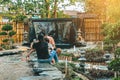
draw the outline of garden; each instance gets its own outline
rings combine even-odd
[[[80,56],[84,56],[83,55],[84,53],[81,54],[79,51],[81,50],[79,49],[75,52],[72,52],[74,53],[67,51],[69,52],[64,52],[58,56],[65,58],[64,59],[66,63],[66,58],[68,59],[68,63],[67,62],[68,70],[67,72],[71,72],[66,75],[68,77],[69,75],[69,78],[75,78],[74,76],[77,76],[77,78],[79,77],[80,79],[80,76],[76,75],[75,75],[74,71],[75,72],[79,74],[83,74],[86,77],[91,80],[96,79],[94,80],[101,79],[111,79],[116,80],[118,78],[119,80],[119,62],[116,61],[119,61],[118,57],[120,52],[120,50],[119,52],[120,48],[116,48],[115,52],[113,53],[111,50],[111,46],[106,46],[105,45],[104,50],[102,50],[98,48],[90,49],[86,49],[85,51],[85,55],[84,57],[86,58],[85,64],[89,65],[88,64],[92,65],[88,67],[90,68],[87,67],[86,69],[86,65],[83,64],[81,66],[81,61],[79,60]],[[54,65],[58,68],[58,69],[64,73],[65,73],[65,64],[67,64],[62,62],[59,63]],[[76,54],[76,52],[80,55],[77,56],[73,54]],[[114,58],[114,55],[118,56],[117,57],[117,58]],[[116,78],[114,78],[116,73],[117,72]],[[72,59],[69,60],[69,58],[70,58]],[[73,80],[75,79],[70,79]],[[108,54],[109,52],[109,56]],[[110,62],[107,62],[108,61]]]

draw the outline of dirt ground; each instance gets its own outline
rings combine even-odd
[[[32,72],[32,70],[29,66],[27,62],[21,60],[21,55],[20,54],[18,55],[14,55],[4,56],[0,56],[0,80],[19,80],[21,76],[22,77],[31,76],[32,74],[31,70]]]

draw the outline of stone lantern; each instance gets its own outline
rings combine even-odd
[[[83,53],[85,52],[81,53],[81,55],[79,59],[77,59],[81,62],[79,64],[82,71],[85,72],[85,61],[86,63],[85,53]]]
[[[28,32],[26,30],[23,34],[23,44],[28,43]]]

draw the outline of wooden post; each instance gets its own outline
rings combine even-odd
[[[66,56],[65,67],[65,75],[67,75],[67,58]]]

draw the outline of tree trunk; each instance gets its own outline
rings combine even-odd
[[[53,18],[57,18],[57,4],[58,0],[55,0],[54,3],[54,7]]]
[[[46,12],[46,17],[49,18],[50,18],[50,7],[49,0],[45,0],[45,4]]]

